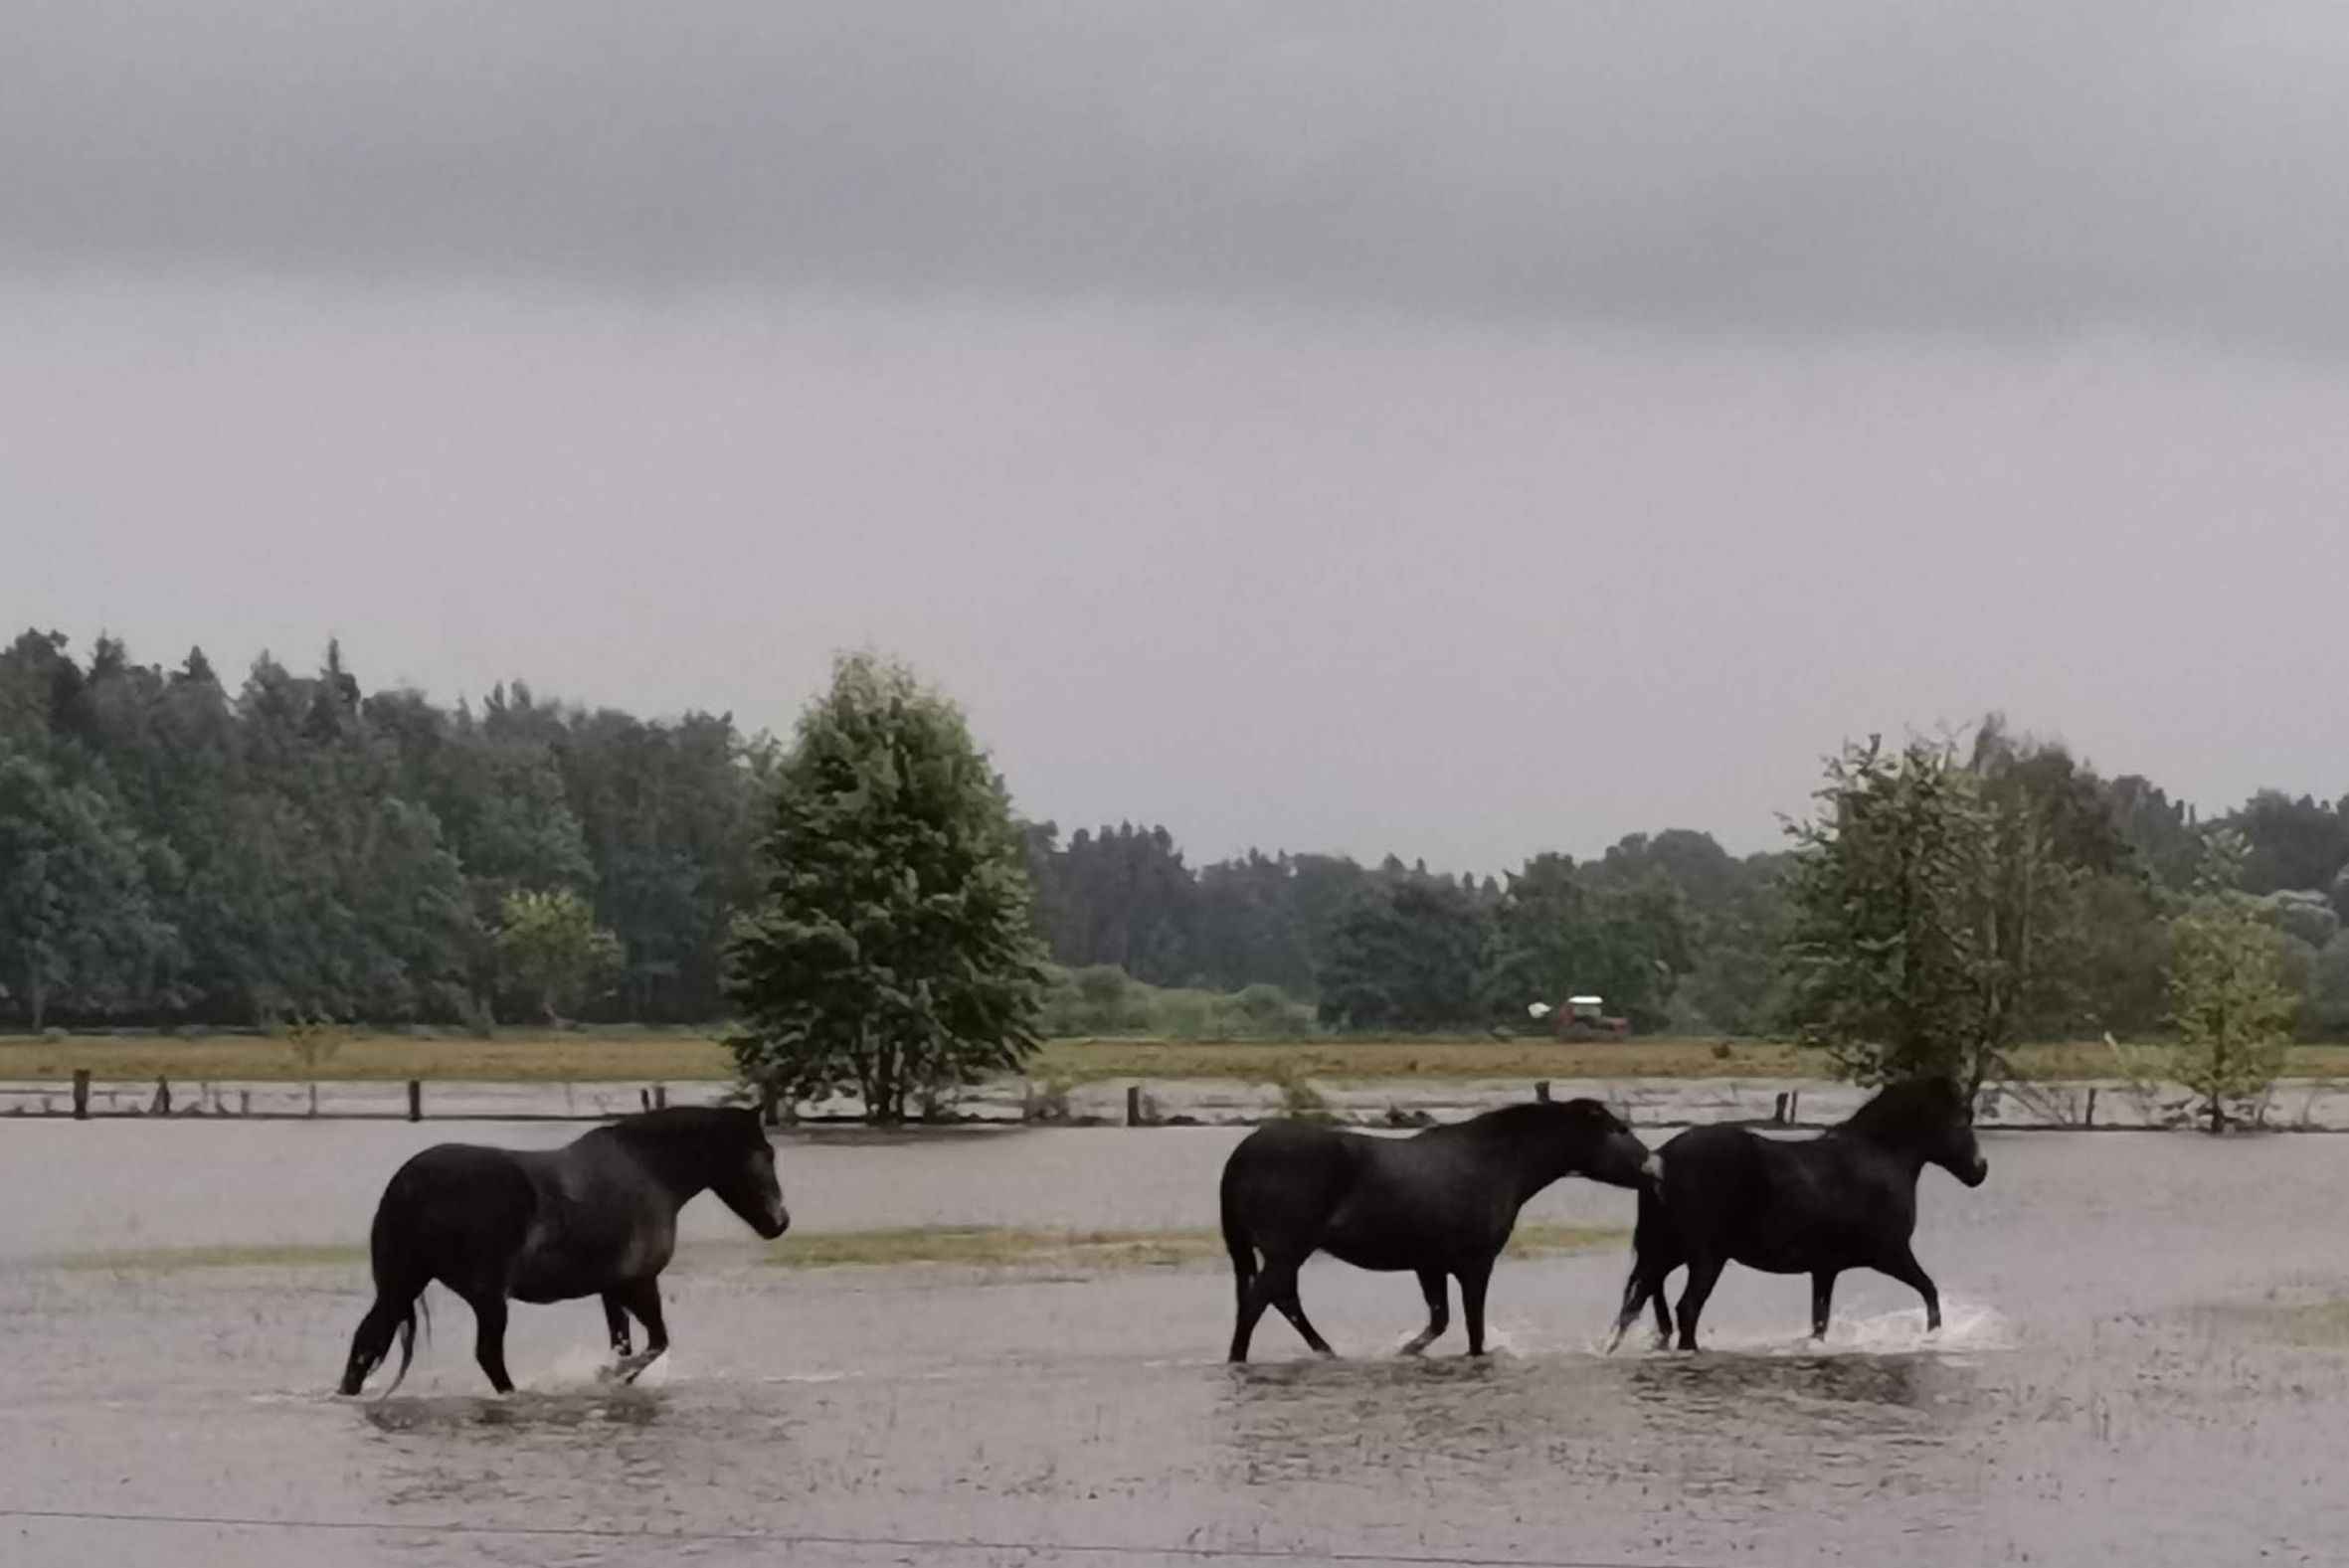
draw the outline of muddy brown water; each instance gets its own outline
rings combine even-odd
[[[15,1564],[1186,1563],[1347,1560],[1669,1565],[2338,1562],[2349,1558],[2349,1138],[1989,1133],[1990,1182],[1973,1193],[1928,1170],[1916,1251],[1942,1285],[1948,1326],[1928,1339],[1912,1296],[1873,1276],[1846,1277],[1828,1344],[1806,1345],[1807,1284],[1731,1269],[1713,1300],[1704,1354],[1594,1353],[1623,1276],[1622,1252],[1504,1262],[1492,1292],[1499,1355],[1469,1363],[1457,1327],[1424,1362],[1388,1354],[1419,1320],[1412,1282],[1318,1262],[1305,1275],[1306,1304],[1348,1360],[1317,1363],[1271,1318],[1251,1368],[1221,1366],[1230,1285],[1219,1268],[1067,1274],[935,1268],[781,1270],[709,1199],[687,1212],[696,1248],[665,1280],[675,1352],[632,1390],[595,1383],[602,1329],[594,1304],[517,1308],[508,1347],[523,1394],[488,1398],[469,1356],[470,1316],[447,1297],[408,1386],[384,1401],[326,1394],[366,1296],[363,1265],[192,1265],[181,1249],[358,1242],[381,1184],[403,1155],[452,1130],[362,1124],[202,1127],[48,1123],[0,1128],[0,1562]],[[803,1230],[949,1223],[1135,1229],[1211,1225],[1215,1174],[1237,1129],[786,1139],[785,1190]],[[1568,1181],[1536,1201],[1530,1218],[1627,1225],[1630,1195]],[[520,1145],[559,1142],[578,1129],[483,1126],[463,1135]]]

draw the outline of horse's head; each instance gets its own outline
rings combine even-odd
[[[1887,1087],[1845,1125],[1886,1144],[1904,1147],[1927,1162],[1941,1166],[1968,1187],[1978,1187],[1986,1179],[1988,1167],[1975,1136],[1972,1107],[1963,1091],[1947,1078],[1928,1075]]]
[[[1980,1186],[1988,1176],[1987,1158],[1981,1153],[1975,1134],[1970,1107],[1961,1109],[1959,1117],[1948,1124],[1937,1151],[1929,1157],[1970,1188]]]
[[[1625,1187],[1651,1185],[1661,1177],[1661,1161],[1611,1110],[1597,1100],[1577,1099],[1563,1103],[1560,1121],[1563,1128],[1568,1174],[1578,1173],[1601,1183]]]
[[[755,1112],[745,1110],[731,1113],[726,1120],[730,1135],[723,1141],[710,1181],[710,1190],[760,1236],[772,1240],[785,1234],[790,1222],[776,1170],[774,1151]]]

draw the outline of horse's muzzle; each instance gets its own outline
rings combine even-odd
[[[1986,1158],[1978,1155],[1972,1167],[1960,1175],[1961,1182],[1969,1188],[1979,1187],[1986,1179],[1989,1167]]]
[[[764,1239],[773,1240],[785,1234],[790,1227],[790,1218],[788,1212],[779,1205],[769,1219],[757,1227],[759,1233]]]

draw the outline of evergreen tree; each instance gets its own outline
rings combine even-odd
[[[769,833],[759,850],[766,881],[761,903],[737,921],[730,949],[730,992],[745,1025],[731,1042],[742,1077],[771,1100],[796,1101],[853,1089],[873,1122],[902,1122],[910,1103],[933,1102],[956,1087],[1019,1067],[1034,1044],[1043,983],[1020,842],[1002,784],[976,745],[960,712],[899,665],[857,655],[837,664],[830,690],[801,720],[793,749],[780,767]]]

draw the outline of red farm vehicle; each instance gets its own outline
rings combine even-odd
[[[1573,1042],[1628,1039],[1631,1026],[1627,1018],[1606,1016],[1603,1009],[1603,997],[1582,993],[1568,997],[1562,1006],[1554,1007],[1538,1002],[1529,1009],[1537,1018],[1547,1015],[1551,1019],[1555,1038],[1562,1042]]]

